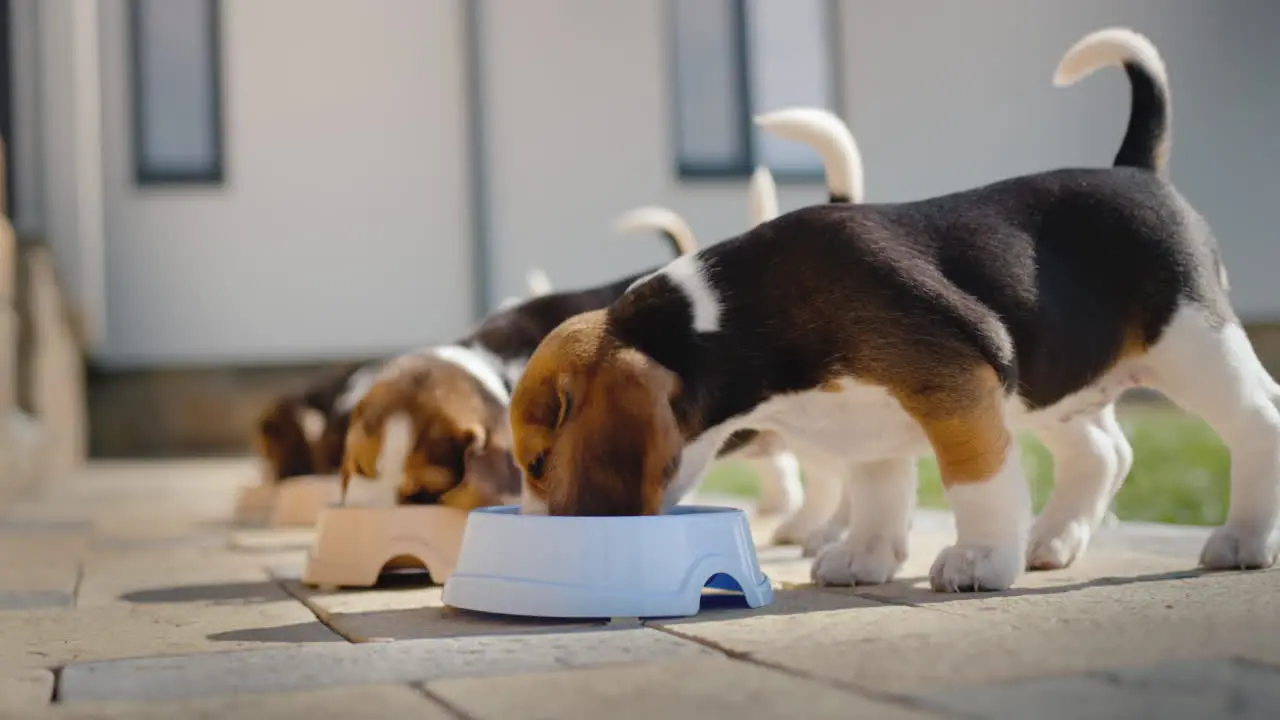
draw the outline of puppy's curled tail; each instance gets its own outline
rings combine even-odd
[[[862,203],[864,193],[864,178],[861,154],[849,128],[839,117],[827,110],[811,107],[791,107],[755,116],[755,124],[780,137],[809,144],[817,150],[823,162],[830,203]]]
[[[537,297],[549,294],[553,289],[552,285],[546,273],[541,268],[534,267],[527,269],[525,277],[527,286],[531,297]]]
[[[749,220],[752,226],[766,222],[775,218],[779,213],[779,208],[776,183],[770,170],[764,166],[758,166],[751,177],[748,186],[748,206]]]
[[[614,225],[615,231],[622,233],[648,230],[659,232],[668,240],[677,256],[695,253],[697,249],[695,238],[689,225],[680,215],[666,208],[655,206],[643,206],[628,211],[617,218]]]
[[[1166,66],[1155,46],[1148,38],[1128,28],[1111,27],[1086,35],[1066,52],[1055,71],[1054,86],[1061,87],[1072,85],[1103,67],[1122,65],[1129,78],[1132,90],[1132,103],[1128,127],[1113,164],[1118,167],[1138,167],[1165,175],[1171,146],[1171,101]]]

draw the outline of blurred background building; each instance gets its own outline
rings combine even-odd
[[[1270,216],[1279,186],[1280,4],[1267,0],[1091,0],[1080,2],[889,0],[0,0],[0,132],[8,143],[7,206],[23,247],[51,249],[74,335],[88,365],[89,446],[102,456],[242,451],[254,416],[271,393],[293,387],[327,364],[371,358],[458,335],[506,296],[522,294],[525,269],[541,266],[559,289],[595,284],[666,261],[663,243],[612,234],[611,219],[637,204],[663,204],[685,215],[704,245],[746,229],[745,179],[756,164],[768,164],[780,179],[784,210],[824,199],[818,157],[805,148],[760,136],[750,124],[752,114],[795,104],[833,108],[850,123],[864,154],[869,202],[911,200],[1062,165],[1107,165],[1118,148],[1130,107],[1124,73],[1104,73],[1068,90],[1049,82],[1060,55],[1079,37],[1104,25],[1128,24],[1152,38],[1166,58],[1173,84],[1174,180],[1217,229],[1230,268],[1236,307],[1258,329],[1263,354],[1279,358],[1263,329],[1280,319],[1280,244]]]

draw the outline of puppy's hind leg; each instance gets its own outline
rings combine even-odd
[[[1280,519],[1280,414],[1275,405],[1277,388],[1257,357],[1242,327],[1236,321],[1216,322],[1196,306],[1188,305],[1178,311],[1160,340],[1146,354],[1152,385],[1185,409],[1202,417],[1217,433],[1231,451],[1231,491],[1226,523],[1212,534],[1201,553],[1200,564],[1210,569],[1249,569],[1269,567],[1276,562],[1278,546],[1276,534]]]
[[[1098,413],[1075,417],[1036,433],[1054,458],[1054,487],[1048,502],[1032,526],[1027,562],[1029,570],[1058,569],[1068,567],[1084,552],[1092,535],[1102,521],[1111,500],[1127,475],[1132,464],[1132,449],[1116,422],[1114,402]]]
[[[918,465],[915,456],[861,464],[853,466],[845,478],[842,514],[848,519],[847,534],[843,539],[837,539],[819,551],[811,571],[812,578],[817,584],[837,586],[881,584],[891,580],[907,558],[908,535],[916,502]]]

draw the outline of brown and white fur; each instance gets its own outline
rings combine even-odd
[[[999,590],[1012,586],[1027,564],[1032,508],[1013,433],[1019,428],[1083,440],[1088,466],[1060,472],[1050,505],[1065,508],[1039,542],[1079,544],[1072,520],[1097,525],[1119,480],[1111,408],[1121,391],[1139,385],[1154,388],[1212,425],[1232,452],[1231,499],[1226,523],[1211,535],[1199,560],[1208,569],[1261,568],[1275,564],[1280,516],[1280,389],[1260,364],[1229,302],[1218,244],[1207,224],[1167,180],[1169,95],[1164,65],[1148,39],[1115,27],[1089,35],[1069,51],[1058,72],[1063,85],[1108,65],[1124,65],[1135,94],[1130,123],[1113,169],[1066,169],[1013,178],[974,189],[912,203],[814,206],[795,211],[673,263],[636,283],[612,306],[565,321],[540,344],[514,392],[510,410],[516,457],[524,473],[523,511],[561,515],[654,514],[672,505],[698,481],[727,438],[744,427],[774,430],[844,472],[849,519],[847,537],[822,549],[811,571],[816,582],[833,585],[876,584],[890,580],[903,564],[916,493],[916,457],[933,451],[956,519],[957,542],[937,555],[929,576],[935,591]]]
[[[491,368],[455,346],[443,346],[404,355],[389,361],[366,394],[357,402],[351,414],[341,473],[342,497],[346,506],[385,507],[405,503],[439,504],[466,510],[513,501],[521,492],[518,472],[510,460],[511,440],[506,415],[509,394],[501,377]]]
[[[371,387],[386,361],[380,359],[363,365],[347,365],[316,380],[299,392],[292,392],[278,396],[258,418],[253,437],[253,444],[263,466],[263,477],[269,481],[278,482],[294,477],[321,474],[336,474],[340,472],[350,415],[356,403]],[[530,297],[538,297],[551,292],[550,280],[540,268],[531,268],[526,275]]]
[[[544,292],[532,282],[533,297],[490,314],[472,333],[451,345],[426,348],[394,359],[377,375],[352,412],[341,470],[343,503],[348,506],[385,507],[401,503],[441,504],[466,509],[518,501],[520,490],[519,470],[512,464],[509,428],[506,418],[509,390],[523,369],[526,359],[546,333],[571,315],[610,304],[635,280],[634,276],[602,287],[559,293]],[[677,255],[697,250],[687,225],[668,210],[650,207],[629,213],[635,226],[660,230]]]

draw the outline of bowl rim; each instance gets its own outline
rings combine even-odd
[[[740,508],[729,506],[705,505],[694,505],[678,505],[659,515],[627,516],[557,516],[537,514],[520,514],[520,505],[507,505],[478,508],[471,511],[472,514],[492,517],[519,518],[521,522],[554,522],[558,524],[579,523],[641,523],[670,522],[676,519],[702,519],[738,516],[745,517],[745,512]]]

